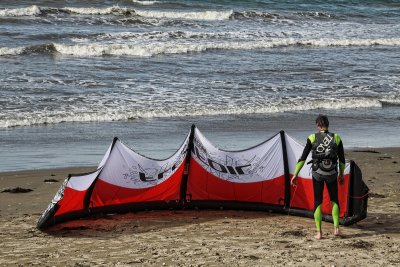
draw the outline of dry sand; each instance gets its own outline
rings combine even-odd
[[[341,228],[343,233],[342,238],[334,238],[331,233],[333,226],[329,223],[323,223],[323,240],[314,240],[314,223],[312,219],[261,212],[239,211],[153,211],[105,216],[69,222],[55,226],[45,233],[36,229],[36,223],[41,213],[47,206],[68,173],[82,173],[94,168],[76,168],[0,173],[0,191],[19,187],[34,190],[26,193],[16,193],[4,192],[0,193],[0,266],[24,266],[28,265],[47,266],[250,266],[282,266],[286,265],[305,266],[400,266],[400,148],[389,149],[375,149],[365,152],[354,151],[346,153],[347,158],[355,160],[363,171],[364,179],[372,192],[369,202],[368,217],[356,225]]]

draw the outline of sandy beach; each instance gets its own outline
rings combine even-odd
[[[400,1],[364,0],[342,1],[289,1],[267,0],[248,1],[202,0],[125,0],[121,1],[39,0],[10,1],[2,0],[0,7],[0,266],[313,266],[400,266]],[[323,222],[323,240],[315,240],[315,224],[313,219],[262,211],[206,210],[167,210],[98,215],[57,225],[45,231],[36,230],[37,222],[68,175],[94,171],[116,136],[125,145],[141,155],[163,161],[173,155],[186,139],[193,124],[217,148],[229,151],[245,150],[272,138],[282,131],[303,145],[310,133],[317,130],[315,120],[320,113],[329,115],[331,133],[340,133],[348,160],[354,160],[362,170],[365,182],[370,189],[367,218],[354,225],[342,227],[342,236],[333,238],[333,224]],[[272,164],[258,167],[258,181],[245,190],[232,183],[233,195],[256,201],[249,192],[260,191],[261,200],[283,191],[270,190],[269,182],[284,181],[285,166],[258,153],[250,159],[237,160],[225,154],[225,165],[217,164],[228,181],[250,162],[260,159]],[[123,177],[133,188],[111,183],[102,189],[108,196],[115,192],[112,201],[118,202],[118,192],[141,188],[134,180],[137,171],[141,182],[161,182],[183,157],[159,167],[125,164],[123,168],[110,168],[110,180],[116,177],[114,170],[129,169]],[[211,187],[201,174],[193,184]],[[281,146],[277,142],[269,147],[278,155]],[[96,206],[91,194],[84,204]],[[283,202],[297,206],[296,201],[288,201],[289,189]],[[216,191],[223,188],[222,181],[216,180]],[[170,181],[177,189],[181,180]],[[146,172],[159,169],[157,176]],[[203,157],[212,166],[213,158]],[[201,162],[202,154],[193,149]],[[73,206],[73,201],[65,200],[68,206]],[[122,155],[114,160],[122,163]],[[76,186],[85,186],[81,179]]]
[[[93,167],[9,172],[0,174],[0,266],[23,266],[27,265],[48,266],[250,266],[275,266],[279,265],[310,266],[398,266],[400,262],[399,248],[400,244],[400,148],[370,149],[365,148],[345,153],[347,158],[355,160],[363,171],[364,179],[370,188],[368,215],[366,219],[350,227],[342,227],[343,236],[335,239],[332,235],[332,224],[323,223],[323,240],[319,241],[314,240],[314,220],[305,218],[264,212],[219,210],[209,211],[202,210],[156,211],[109,215],[67,222],[53,227],[44,233],[36,229],[36,223],[41,213],[48,205],[64,178],[70,173],[79,173],[93,170]],[[17,187],[32,190],[24,193],[15,193]]]

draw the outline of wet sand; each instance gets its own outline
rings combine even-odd
[[[386,148],[384,149],[360,149],[346,153],[346,158],[355,160],[362,170],[366,182],[370,189],[368,217],[355,225],[341,228],[343,235],[339,239],[332,236],[333,224],[323,222],[323,240],[318,241],[314,239],[314,223],[312,219],[263,212],[214,210],[152,211],[101,216],[59,224],[44,233],[36,229],[36,222],[51,200],[67,174],[87,172],[95,167],[40,170],[0,173],[0,266],[23,266],[27,265],[48,266],[250,266],[396,266],[400,264],[400,148]],[[17,193],[21,188],[33,190],[25,193]]]

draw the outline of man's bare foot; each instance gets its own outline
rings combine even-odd
[[[314,237],[318,240],[322,239],[322,232],[320,231],[316,233],[318,234],[314,235],[316,236]]]
[[[340,227],[335,227],[334,230],[334,236],[340,236],[341,234],[339,228]]]

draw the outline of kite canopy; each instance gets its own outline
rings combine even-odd
[[[54,224],[91,215],[97,213],[111,213],[151,209],[206,208],[249,209],[283,212],[308,217],[313,217],[313,188],[310,168],[304,168],[300,171],[297,189],[290,185],[290,179],[304,147],[291,137],[282,131],[261,144],[245,150],[237,151],[226,151],[216,148],[194,125],[181,146],[170,158],[163,160],[150,159],[133,151],[115,137],[95,172],[71,175],[66,179],[50,204],[40,218],[37,225],[38,229],[44,229]],[[345,225],[349,225],[365,218],[367,214],[367,198],[368,188],[363,181],[361,171],[354,162],[350,160],[345,169],[345,183],[339,186],[340,223]],[[324,220],[331,221],[331,206],[327,190],[324,190],[324,202],[323,206]]]

